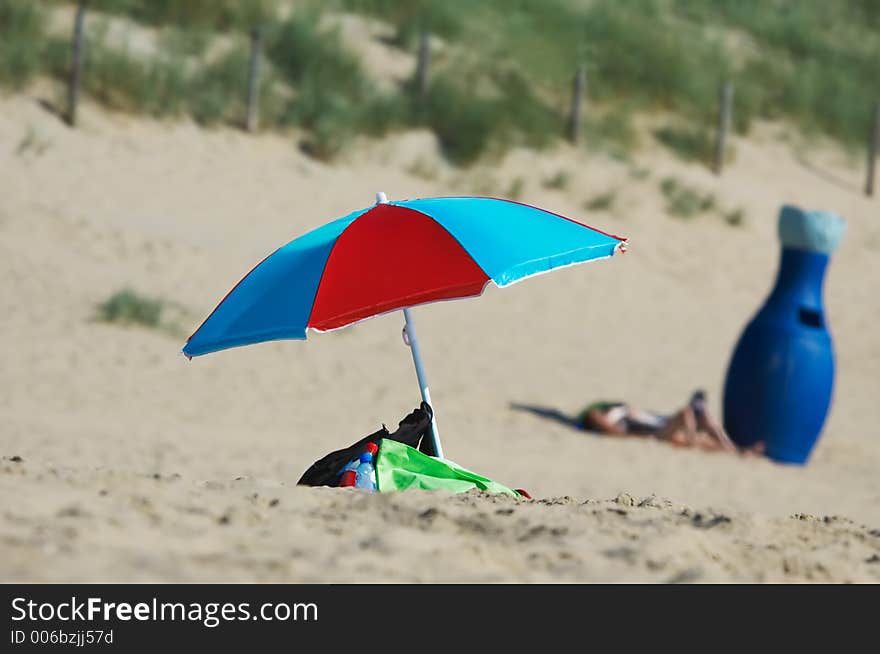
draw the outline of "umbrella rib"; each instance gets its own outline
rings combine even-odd
[[[195,335],[210,319],[231,294],[258,268],[267,260],[283,248],[277,248],[258,263],[234,285],[218,303],[208,316],[204,319],[197,329],[189,336],[184,347],[190,342]],[[192,357],[184,352],[185,356],[191,361]]]
[[[336,246],[343,234],[350,228],[360,219],[367,215],[374,209],[381,205],[377,204],[359,215],[344,228],[340,232],[336,237],[323,264],[321,273],[318,277],[318,283],[313,296],[311,305],[306,323],[306,330],[310,329],[310,325],[320,289],[322,281],[331,257]]]
[[[441,223],[428,213],[412,207],[403,205],[399,202],[395,201],[390,203],[426,216],[448,233],[471,258],[474,262],[498,288],[503,288],[537,275],[583,263],[590,260],[578,261],[554,267],[544,271],[533,273],[509,282],[499,283],[492,278],[480,264],[476,257],[461,242],[458,238]],[[522,206],[549,214],[619,241],[610,254],[604,257],[598,257],[591,260],[600,260],[612,256],[617,249],[629,242],[627,238],[608,233],[562,215],[537,207],[523,203],[489,196],[449,196],[435,199],[468,199],[475,197],[482,199],[506,202]],[[604,244],[577,248],[550,256],[563,256],[574,252],[585,251],[606,246]],[[541,257],[521,262],[516,266],[518,268],[529,263],[545,260],[550,257]],[[480,294],[485,290],[485,285]]]
[[[407,206],[405,206],[397,202],[390,202],[389,204],[408,210],[426,217],[449,235],[468,256],[490,281],[493,280],[491,276],[476,259],[469,249],[465,247],[457,237],[438,220],[426,212]]]
[[[533,205],[513,200],[491,196],[442,196],[444,197],[430,198],[436,200],[459,199],[480,199],[504,202],[521,206],[551,215],[586,228],[622,242],[628,241],[628,238],[615,235],[561,214]],[[418,211],[416,208],[412,210]],[[396,205],[396,202],[391,203]]]

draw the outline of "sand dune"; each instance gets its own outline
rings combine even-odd
[[[314,161],[295,148],[296,134],[248,136],[236,131],[128,118],[84,106],[81,129],[70,130],[36,102],[54,91],[40,88],[0,100],[0,264],[7,288],[0,296],[0,456],[0,580],[258,580],[262,581],[449,580],[760,580],[872,581],[880,577],[880,407],[880,302],[880,204],[860,195],[861,171],[845,155],[825,144],[802,150],[779,138],[780,125],[763,125],[736,145],[737,159],[720,179],[647,143],[628,163],[562,146],[551,152],[515,151],[500,162],[461,173],[444,164],[429,133],[413,132],[357,146],[333,166]],[[447,455],[468,467],[548,501],[415,493],[377,497],[293,486],[301,471],[321,455],[400,418],[418,404],[418,391],[396,315],[385,316],[336,333],[227,351],[188,362],[179,353],[183,338],[161,331],[96,323],[96,305],[124,286],[186,306],[180,330],[190,332],[238,278],[266,253],[317,224],[371,203],[377,189],[395,198],[474,192],[505,194],[519,178],[520,198],[631,238],[629,254],[541,277],[473,300],[420,307],[415,311]],[[516,402],[572,413],[593,398],[620,398],[665,412],[682,404],[696,386],[706,387],[714,410],[733,341],[770,287],[777,263],[776,214],[784,202],[836,211],[848,220],[849,231],[829,270],[825,299],[840,366],[831,418],[809,466],[789,469],[764,460],[675,449],[658,443],[594,437],[510,407]],[[668,216],[658,182],[668,175],[714,195],[723,210],[743,209],[744,224],[732,228],[714,212],[686,222]],[[610,190],[616,195],[611,210],[587,211],[583,204]],[[550,189],[541,182],[562,170],[570,176],[567,188]]]

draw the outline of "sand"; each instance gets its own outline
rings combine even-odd
[[[523,150],[462,173],[443,163],[431,134],[416,131],[358,144],[332,165],[310,159],[296,147],[298,133],[246,135],[231,128],[203,130],[187,122],[160,122],[108,113],[85,103],[79,130],[70,130],[38,102],[56,97],[57,89],[41,85],[0,100],[0,330],[0,581],[880,581],[880,380],[880,204],[861,195],[861,162],[822,142],[805,147],[779,124],[760,124],[746,140],[735,139],[736,159],[720,178],[700,166],[678,161],[647,137],[630,162],[564,146],[541,153]],[[504,484],[528,489],[537,500],[421,493],[369,496],[348,491],[296,488],[295,481],[312,461],[411,411],[420,401],[409,354],[401,340],[402,316],[389,315],[303,342],[278,342],[217,353],[188,362],[179,352],[184,340],[233,284],[268,252],[316,225],[371,203],[380,189],[393,199],[470,192],[504,194],[518,185],[522,199],[630,238],[629,254],[543,276],[472,300],[419,307],[415,313],[447,456]],[[702,386],[717,414],[726,363],[739,332],[770,289],[777,263],[776,217],[783,202],[837,211],[850,228],[828,271],[826,309],[837,349],[838,377],[830,420],[808,467],[785,467],[766,460],[677,449],[654,442],[593,436],[510,406],[519,403],[574,413],[589,399],[616,398],[671,412]],[[156,330],[95,322],[96,306],[124,286],[183,306],[175,328]],[[715,212],[686,221],[668,216],[658,183],[668,175],[714,195],[723,211],[743,209],[744,223],[732,228]],[[584,204],[611,190],[617,198],[610,209],[586,210]],[[570,178],[564,189],[543,184],[561,170]]]

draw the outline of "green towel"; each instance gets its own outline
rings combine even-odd
[[[457,493],[475,489],[495,493],[501,493],[519,496],[517,492],[447,461],[428,456],[415,449],[397,441],[385,438],[380,441],[376,462],[377,487],[379,492],[389,492],[409,489],[446,490]]]

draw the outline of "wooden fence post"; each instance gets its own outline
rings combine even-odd
[[[875,180],[875,167],[877,158],[880,153],[880,102],[878,102],[875,107],[873,122],[868,149],[867,174],[865,189],[865,193],[868,197],[873,196]]]
[[[259,117],[260,75],[260,67],[263,45],[264,28],[260,25],[254,28],[251,33],[251,54],[248,79],[246,116],[245,127],[248,132],[255,132],[258,126]]]
[[[585,96],[587,83],[586,68],[584,65],[580,65],[577,69],[573,82],[570,114],[569,135],[569,140],[575,145],[580,141],[582,125],[582,114],[583,100]]]
[[[88,0],[79,0],[75,16],[68,95],[68,106],[67,121],[70,126],[75,126],[82,74],[83,38],[85,14]]]
[[[714,163],[714,169],[716,174],[720,175],[724,166],[728,134],[731,124],[733,96],[734,90],[733,86],[731,82],[725,82],[721,88],[719,99],[719,114]]]
[[[416,92],[418,103],[423,104],[427,98],[430,61],[430,34],[428,30],[424,28],[420,30],[419,40],[419,44],[417,60],[415,93]]]

